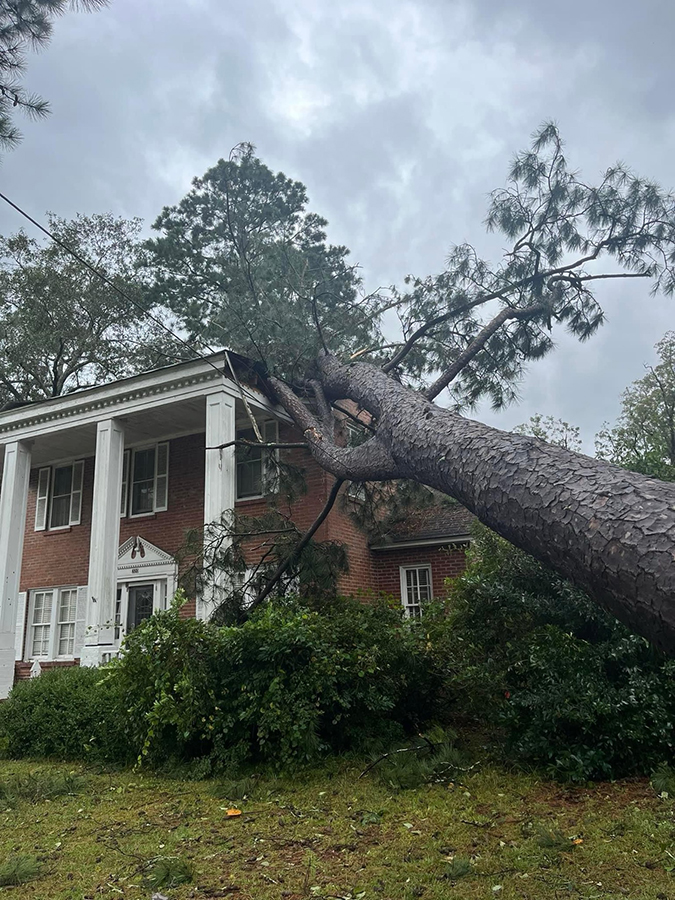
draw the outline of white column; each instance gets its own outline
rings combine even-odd
[[[114,619],[117,579],[120,520],[120,509],[124,448],[124,425],[118,420],[110,419],[98,423],[94,479],[89,563],[87,625],[85,644],[81,654],[81,664],[90,666],[99,664],[102,653],[111,651],[114,640]]]
[[[235,400],[223,391],[206,396],[206,438],[204,514],[205,566],[209,565],[208,545],[219,532],[217,526],[233,512],[235,503],[236,462],[234,445],[224,448],[220,446],[235,440]],[[207,619],[222,599],[227,579],[225,573],[220,572],[210,579],[202,597],[198,603],[198,617]]]
[[[31,458],[30,444],[23,442],[14,442],[5,446],[4,467],[0,495],[0,699],[6,698],[13,684],[14,679],[16,619],[26,517],[27,500]]]

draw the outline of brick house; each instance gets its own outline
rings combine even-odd
[[[117,653],[123,634],[170,601],[179,579],[176,557],[188,531],[219,520],[232,509],[257,516],[267,508],[263,490],[265,450],[237,457],[234,446],[219,448],[238,437],[252,437],[250,415],[254,415],[266,440],[295,441],[299,438],[285,412],[268,401],[242,357],[220,353],[205,359],[174,365],[67,395],[0,411],[0,699],[6,696],[16,677],[26,677],[34,665],[98,665]],[[336,504],[317,534],[317,540],[341,541],[348,549],[349,570],[339,581],[340,592],[383,591],[398,596],[410,614],[418,612],[420,601],[442,591],[445,578],[462,572],[471,516],[459,507],[430,519],[422,514],[375,546],[354,523],[348,509],[355,499]],[[291,516],[300,529],[310,525],[324,504],[333,481],[303,449],[279,451],[303,470],[308,492],[292,505]],[[191,599],[184,611],[201,618],[208,618],[217,599],[211,594]]]

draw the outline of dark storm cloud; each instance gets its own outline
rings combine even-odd
[[[25,126],[25,144],[2,162],[0,180],[8,192],[36,214],[49,209],[64,215],[107,210],[152,221],[163,205],[179,200],[191,181],[241,140],[253,141],[265,162],[307,183],[313,208],[330,219],[330,239],[349,245],[369,287],[400,281],[406,273],[424,274],[440,270],[451,243],[469,240],[487,254],[500,251],[500,239],[486,236],[482,226],[489,190],[502,185],[510,157],[545,118],[556,118],[568,142],[568,157],[591,180],[618,157],[667,184],[673,183],[672,37],[675,31],[675,10],[669,2],[618,3],[609,1],[556,3],[431,0],[344,0],[340,4],[311,0],[260,0],[246,5],[231,0],[114,0],[108,10],[94,15],[70,15],[57,23],[53,46],[30,62],[29,85],[50,98],[54,112],[49,121]],[[654,343],[673,320],[671,301],[653,300],[632,285],[605,291],[608,325],[583,347],[560,334],[558,352],[534,367],[522,387],[523,404],[497,417],[482,409],[480,415],[505,428],[540,410],[580,424],[587,437],[617,412],[619,391],[640,374]],[[3,210],[0,225],[6,233],[21,223]]]

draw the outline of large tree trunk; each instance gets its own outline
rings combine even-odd
[[[318,361],[318,376],[329,399],[353,399],[377,418],[377,436],[354,451],[338,449],[310,423],[305,409],[280,383],[272,381],[279,399],[306,433],[314,457],[335,476],[360,479],[396,477],[416,480],[456,498],[489,527],[581,587],[620,620],[669,654],[675,654],[675,486],[548,444],[535,438],[503,432],[453,413],[430,402],[366,362],[344,365],[329,355]],[[369,469],[367,461],[370,454],[374,465]]]

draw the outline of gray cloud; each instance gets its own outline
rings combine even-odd
[[[568,143],[568,156],[591,180],[618,157],[665,184],[671,183],[675,122],[672,97],[675,9],[670,2],[614,2],[543,4],[531,0],[452,2],[448,0],[343,0],[341,4],[301,0],[259,0],[253,5],[220,0],[114,0],[109,10],[93,15],[70,15],[57,23],[53,45],[30,62],[28,83],[53,101],[50,121],[26,124],[24,145],[3,160],[0,181],[9,194],[38,216],[48,209],[63,215],[107,210],[152,221],[163,205],[179,200],[192,180],[242,139],[254,142],[265,162],[307,183],[313,208],[330,219],[330,239],[350,246],[369,286],[399,282],[405,274],[440,271],[450,244],[469,240],[488,255],[499,252],[501,243],[482,229],[488,191],[502,184],[510,156],[527,143],[530,133],[546,118],[556,118]],[[481,409],[477,415],[503,427],[511,427],[539,410],[581,425],[590,450],[593,431],[617,413],[619,393],[653,357],[651,347],[673,320],[671,301],[648,297],[644,287],[612,285],[605,293],[608,324],[585,346],[559,335],[557,352],[533,367],[521,387],[522,404],[498,416]],[[0,210],[0,226],[6,233],[22,224],[12,213]]]

